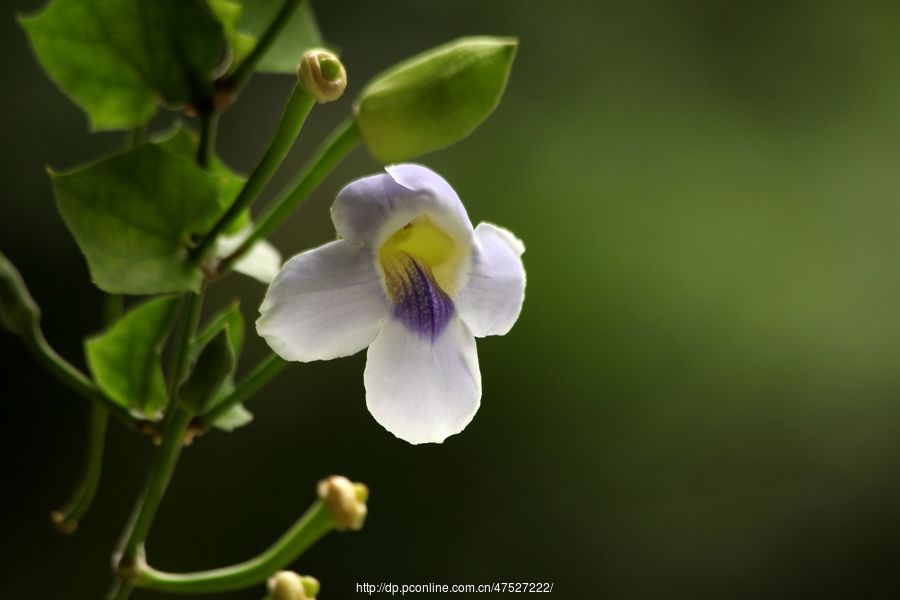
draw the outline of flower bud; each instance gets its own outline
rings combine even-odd
[[[307,576],[301,576],[294,572],[290,571],[280,571],[268,579],[267,585],[270,594],[266,600],[314,600],[320,589],[320,584],[315,578]]]
[[[438,47],[404,61],[378,76],[365,87],[355,105],[357,126],[373,157],[385,164],[405,161],[424,153],[448,146],[464,138],[486,119],[498,104],[506,85],[517,46],[515,38],[467,37]]]
[[[320,481],[318,485],[318,494],[329,510],[339,530],[358,530],[362,528],[367,512],[366,502],[368,498],[368,489],[364,484],[350,482],[345,476],[331,476]]]
[[[298,69],[298,75],[300,83],[304,89],[308,93],[320,103],[326,103],[336,100],[342,96],[347,84],[347,76],[344,67],[339,59],[332,53],[322,49],[308,50],[303,56]]]
[[[203,347],[197,358],[192,371],[187,379],[179,388],[179,395],[182,405],[196,415],[201,415],[208,411],[224,383],[233,372],[235,364],[235,357],[229,336],[229,326],[226,324],[219,333]]]
[[[21,336],[28,335],[40,319],[40,309],[31,296],[15,266],[0,252],[0,323],[9,330]]]

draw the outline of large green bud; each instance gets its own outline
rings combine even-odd
[[[518,42],[511,38],[481,37],[465,37],[438,47],[404,61],[376,77],[363,89],[355,107],[358,128],[373,157],[385,164],[405,161],[422,154],[446,147],[464,138],[489,116],[498,104],[506,85]]]

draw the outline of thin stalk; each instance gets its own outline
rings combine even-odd
[[[37,360],[60,381],[84,397],[106,408],[109,412],[131,428],[136,428],[136,419],[125,408],[111,400],[89,379],[56,352],[47,341],[38,325],[37,325],[23,337],[27,347],[31,350]]]
[[[288,192],[275,200],[249,236],[236,250],[223,260],[218,270],[221,275],[227,272],[239,258],[251,248],[257,241],[266,237],[276,229],[299,207],[346,155],[361,142],[361,137],[355,121],[351,119],[342,124],[325,142],[306,166]]]
[[[224,89],[233,90],[242,88],[284,28],[291,17],[300,4],[302,0],[285,0],[281,7],[266,30],[258,40],[251,52],[221,84]]]
[[[164,433],[162,441],[155,455],[149,478],[139,499],[129,532],[124,540],[119,560],[120,567],[125,569],[134,566],[143,550],[143,546],[173,473],[182,448],[184,435],[192,418],[191,413],[176,405],[171,419]]]
[[[198,165],[205,169],[209,166],[213,148],[215,143],[215,138],[218,115],[210,108],[206,108],[201,111],[199,115],[200,121],[200,138],[198,143],[197,158]]]
[[[144,143],[146,136],[146,129],[144,126],[140,126],[133,129],[128,133],[127,147],[131,149],[135,148]]]
[[[153,460],[148,480],[140,496],[116,557],[120,577],[136,568],[143,555],[143,546],[175,468],[193,415],[179,405],[178,385],[184,376],[187,368],[190,347],[193,342],[201,309],[204,289],[198,294],[192,294],[188,300],[188,306],[184,325],[176,342],[176,355],[175,370],[172,374],[172,392],[164,420],[164,430],[162,439]],[[120,598],[127,598],[130,591]]]
[[[134,588],[134,586],[131,582],[118,580],[110,591],[107,597],[108,600],[126,600],[130,595]]]
[[[260,390],[286,366],[287,362],[277,355],[272,353],[260,362],[235,388],[229,395],[211,410],[198,418],[202,429],[206,429],[212,426],[215,422],[219,418],[235,405],[243,402],[250,398]]]
[[[171,370],[169,374],[170,378],[168,382],[168,395],[171,407],[177,388],[181,383],[186,373],[190,356],[190,349],[199,322],[202,306],[203,290],[198,294],[188,293],[186,312],[180,332],[180,336],[175,345]]]
[[[255,557],[239,564],[212,570],[190,573],[168,573],[145,566],[138,569],[134,580],[135,586],[164,591],[182,593],[214,593],[242,589],[261,583],[277,571],[287,566],[324,535],[334,528],[335,524],[327,507],[320,501],[316,501],[294,525],[268,549]]]
[[[83,475],[72,496],[65,506],[58,510],[53,512],[51,516],[53,522],[60,531],[67,534],[73,533],[77,528],[79,521],[89,508],[95,495],[100,479],[105,439],[109,414],[107,409],[97,404],[92,404],[87,436],[87,449]]]
[[[61,508],[51,514],[51,518],[55,526],[65,534],[73,533],[77,528],[79,521],[89,508],[92,502],[99,484],[102,468],[105,440],[109,417],[109,411],[101,405],[95,403],[91,405],[87,433],[86,454],[82,476],[68,502]],[[123,296],[118,294],[109,294],[104,297],[103,314],[103,325],[107,329],[121,317],[123,310]]]
[[[275,133],[260,161],[227,211],[191,253],[191,259],[196,262],[201,262],[214,246],[217,237],[232,224],[239,215],[249,208],[282,162],[295,141],[306,119],[315,103],[315,101],[300,85],[296,85],[286,105]]]

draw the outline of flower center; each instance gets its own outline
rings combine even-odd
[[[400,320],[409,328],[424,336],[433,338],[441,332],[455,311],[449,294],[455,292],[460,253],[454,240],[426,217],[422,216],[415,219],[394,233],[380,248],[378,258],[384,274],[386,292],[394,307],[394,316]]]

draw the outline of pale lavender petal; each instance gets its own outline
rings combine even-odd
[[[475,336],[504,335],[512,328],[520,313],[523,305],[526,279],[524,268],[520,257],[524,251],[524,244],[508,230],[489,223],[480,223],[475,232],[475,242],[467,284],[458,294],[455,301],[458,312]]]
[[[432,339],[412,331],[401,321],[391,318],[387,320],[375,340],[369,347],[365,372],[366,401],[369,411],[380,424],[396,436],[413,444],[441,442],[449,436],[460,432],[469,424],[480,406],[481,380],[474,337],[462,321],[455,317],[450,319],[439,335]]]
[[[445,180],[431,170],[418,165],[403,164],[386,167],[387,173],[370,176],[355,180],[346,186],[339,192],[331,210],[332,217],[337,233],[343,238],[356,243],[374,245],[418,216],[429,215],[450,234],[467,240],[471,237],[473,229],[467,214],[456,193]]]
[[[304,362],[329,359],[351,355],[365,348],[376,336],[383,320],[389,315],[389,308],[380,277],[375,268],[371,250],[339,240],[295,256],[287,262],[268,290],[260,310],[261,315],[257,322],[257,330],[275,352],[285,359]]]

